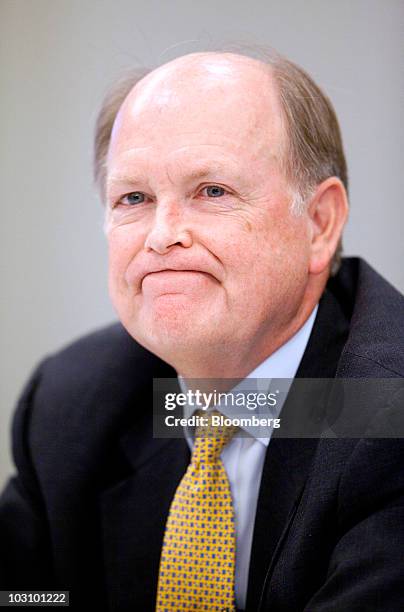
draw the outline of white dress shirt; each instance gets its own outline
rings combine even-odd
[[[251,549],[257,502],[266,450],[270,440],[272,428],[261,428],[258,436],[257,429],[244,428],[249,435],[232,439],[222,451],[221,458],[231,487],[235,517],[236,547],[235,588],[236,604],[239,609],[245,609]],[[288,390],[296,373],[311,333],[318,307],[317,305],[305,323],[293,337],[253,370],[245,379],[259,379],[248,383],[248,388],[251,392],[251,383],[256,384],[258,391],[272,391],[281,385],[272,379],[290,379],[283,382],[283,401],[277,404],[276,410],[271,412],[271,416],[278,416],[280,412]],[[185,427],[185,436],[191,449],[193,449],[193,429]],[[232,407],[218,406],[214,407],[226,416],[231,417]],[[185,406],[183,416],[191,416],[196,407]],[[179,383],[183,391],[187,389],[184,379],[179,375]],[[230,391],[234,393],[243,388],[243,381]]]

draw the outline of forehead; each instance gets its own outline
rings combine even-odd
[[[191,156],[204,157],[204,164],[210,155],[241,157],[248,155],[254,157],[262,155],[278,156],[283,139],[283,129],[280,107],[272,76],[268,68],[255,60],[237,62],[209,58],[209,61],[187,61],[179,66],[174,62],[160,68],[141,81],[131,92],[120,109],[113,128],[108,158],[108,163],[126,159],[139,152],[153,151],[160,156],[169,156],[178,151],[188,151]]]

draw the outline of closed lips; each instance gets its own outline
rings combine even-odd
[[[174,282],[176,278],[180,279],[180,275],[173,274],[176,272],[183,272],[184,276],[188,273],[190,280],[193,275],[196,279],[198,275],[193,273],[201,273],[207,276],[205,277],[221,285],[224,276],[221,267],[220,263],[213,258],[204,257],[196,258],[192,261],[168,260],[159,262],[157,258],[141,258],[136,258],[132,261],[125,274],[125,279],[128,285],[134,287],[139,291],[142,287],[143,281],[147,276],[151,280],[160,278],[163,279],[163,273],[159,276],[155,273],[165,272],[169,282],[169,274],[172,273],[172,279]]]
[[[147,276],[150,276],[156,274],[167,272],[180,272],[178,273],[184,272],[195,273],[204,274],[215,280],[217,280],[213,275],[208,272],[206,272],[202,270],[187,268],[176,269],[172,268],[166,268],[158,270],[157,270],[146,273],[142,280]]]

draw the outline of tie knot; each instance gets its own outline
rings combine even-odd
[[[197,426],[195,433],[195,443],[192,458],[193,462],[210,463],[217,461],[221,452],[226,445],[232,438],[238,429],[238,426],[229,425],[225,425],[220,422],[225,417],[216,410],[206,413],[201,411],[197,411],[197,415],[206,419],[208,424]]]

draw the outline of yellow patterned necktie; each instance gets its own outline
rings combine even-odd
[[[235,560],[235,542],[234,513],[229,482],[223,464],[219,457],[222,450],[235,433],[237,427],[212,425],[212,415],[219,416],[217,410],[210,413],[198,413],[208,420],[208,425],[196,428],[195,443],[190,464],[177,489],[171,505],[166,525],[160,563],[156,612],[182,612],[206,610],[210,611],[231,612],[235,611],[234,584]]]

